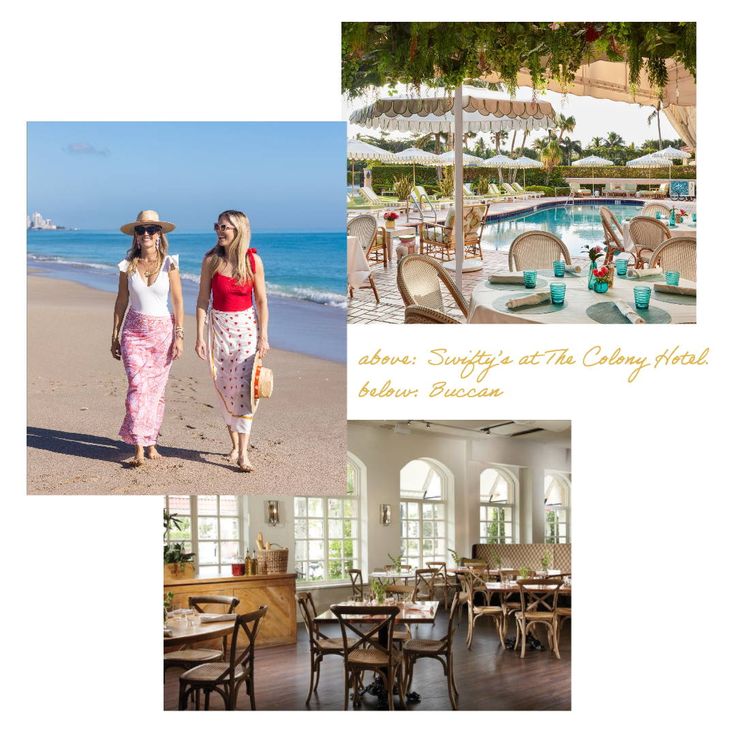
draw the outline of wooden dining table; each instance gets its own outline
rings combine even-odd
[[[236,617],[236,614],[224,614],[213,621],[205,620],[196,625],[184,628],[174,627],[165,627],[163,642],[165,648],[178,646],[223,637],[232,633]]]

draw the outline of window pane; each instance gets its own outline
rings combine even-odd
[[[310,539],[320,538],[321,540],[324,536],[324,523],[322,519],[310,519],[308,522],[308,535]]]
[[[414,521],[410,521],[412,522],[408,522],[408,531],[407,536],[411,538],[419,538],[419,523]]]
[[[240,524],[238,518],[221,518],[220,523],[220,538],[226,540],[239,540],[239,534]]]
[[[190,500],[190,496],[168,496],[168,508],[171,513],[186,515],[190,515],[191,511]]]
[[[340,539],[343,535],[343,524],[342,520],[336,519],[330,519],[328,523],[328,531],[330,539]]]
[[[198,535],[200,540],[217,539],[217,518],[203,517],[200,516],[198,520]]]
[[[218,550],[218,544],[215,542],[200,542],[198,559],[199,565],[215,564],[219,563]]]
[[[304,519],[296,519],[295,522],[295,529],[294,534],[296,539],[303,539],[307,537],[307,521]]]
[[[349,517],[357,517],[358,513],[358,508],[357,501],[352,499],[347,499],[342,502],[343,504],[343,510],[344,516]]]
[[[407,503],[407,517],[410,519],[419,519],[419,503]]]
[[[220,504],[220,516],[237,516],[238,514],[237,496],[219,496]]]
[[[298,561],[304,560],[307,556],[307,543],[304,541],[295,541],[295,559]]]
[[[197,496],[197,507],[199,515],[217,515],[217,496],[199,495],[201,496]]]
[[[306,499],[303,497],[294,497],[294,513],[295,517],[306,517]]]
[[[177,524],[172,523],[170,529],[168,536],[170,541],[178,541],[191,539],[191,519],[188,517],[176,517]]]
[[[330,498],[328,501],[328,516],[333,518],[338,517],[342,515],[342,501],[338,499],[334,499]]]
[[[310,540],[308,543],[308,550],[309,558],[313,560],[316,559],[322,559],[324,556],[324,542],[321,540],[314,541]]]
[[[221,542],[220,549],[220,561],[228,563],[240,554],[240,547],[239,542],[231,542]]]
[[[318,498],[310,497],[307,502],[309,517],[316,516],[320,517],[323,516],[324,510],[324,498]]]

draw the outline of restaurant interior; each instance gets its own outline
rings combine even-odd
[[[167,496],[164,514],[164,704],[166,709],[353,710],[569,710],[571,701],[572,496],[571,425],[568,420],[348,421],[347,489],[339,496]]]

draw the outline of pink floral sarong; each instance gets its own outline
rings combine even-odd
[[[252,307],[244,311],[236,312],[227,312],[211,309],[208,317],[210,367],[221,413],[226,423],[234,432],[250,434],[253,415],[250,398],[250,383],[258,337],[258,328],[254,310]]]
[[[174,335],[174,315],[165,317],[145,315],[130,309],[127,314],[121,336],[121,355],[129,384],[126,400],[126,414],[119,432],[120,436],[127,444],[147,446],[156,444],[163,419],[165,403],[164,393],[171,366]]]

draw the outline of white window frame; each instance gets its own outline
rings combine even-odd
[[[516,504],[518,485],[517,478],[507,468],[497,465],[491,465],[482,470],[479,477],[479,514],[480,518],[479,531],[480,542],[494,544],[512,544],[516,542],[517,536],[517,509]],[[483,473],[490,470],[495,471],[497,475],[505,480],[509,489],[507,501],[503,503],[488,501],[484,501],[480,489]],[[505,518],[506,513],[510,513],[510,519],[511,537],[504,536],[503,539],[488,539],[488,527],[494,522],[487,517],[496,509],[503,510]],[[508,522],[504,519],[503,523],[505,531]]]
[[[569,474],[559,471],[551,471],[549,470],[545,472],[545,491],[547,484],[547,478],[551,476],[557,480],[563,486],[562,499],[562,503],[548,506],[545,498],[544,513],[544,541],[548,544],[567,544],[571,543],[571,511],[570,507],[571,485],[571,479]],[[556,516],[557,528],[557,535],[550,533],[550,529],[548,516],[551,513]],[[563,520],[560,520],[560,512],[564,512]],[[560,527],[564,527],[564,533],[560,535]]]
[[[424,550],[424,543],[425,539],[423,524],[425,518],[424,513],[425,506],[440,506],[442,510],[442,518],[438,520],[430,519],[441,524],[442,536],[433,536],[425,538],[444,542],[444,551],[437,551],[433,553],[430,561],[447,559],[448,548],[452,543],[449,535],[448,504],[449,487],[448,480],[441,467],[430,458],[417,458],[409,462],[421,461],[430,466],[440,479],[441,491],[439,499],[428,499],[406,496],[402,495],[401,484],[400,480],[400,550],[402,557],[402,561],[410,559],[405,553],[406,546],[405,542],[410,539],[417,539],[419,551],[418,567],[425,567]],[[417,522],[419,530],[419,537],[409,537],[404,535],[404,525],[409,523],[407,504],[414,503],[418,504],[419,510]],[[425,480],[424,493],[428,490],[427,484],[429,480],[429,473],[427,480]],[[406,463],[402,468],[402,470],[410,463]],[[436,543],[432,546],[437,547]]]
[[[216,539],[199,540],[199,523],[200,515],[198,506],[199,496],[188,496],[191,539],[185,546],[188,551],[194,552],[195,556],[192,562],[197,576],[225,577],[231,574],[229,568],[231,561],[222,559],[222,543],[237,542],[240,554],[244,553],[246,546],[246,526],[244,508],[244,496],[240,495],[229,496],[235,499],[237,511],[235,516],[223,516],[220,512],[221,495],[212,494],[217,500],[217,514],[201,514],[201,516],[215,518],[217,525]],[[219,563],[203,565],[200,564],[200,543],[217,543]],[[238,540],[222,539],[220,528],[222,518],[238,518]],[[169,496],[164,496],[165,509],[170,511]],[[169,543],[169,534],[166,534],[166,543]],[[178,493],[171,496],[181,497]]]

